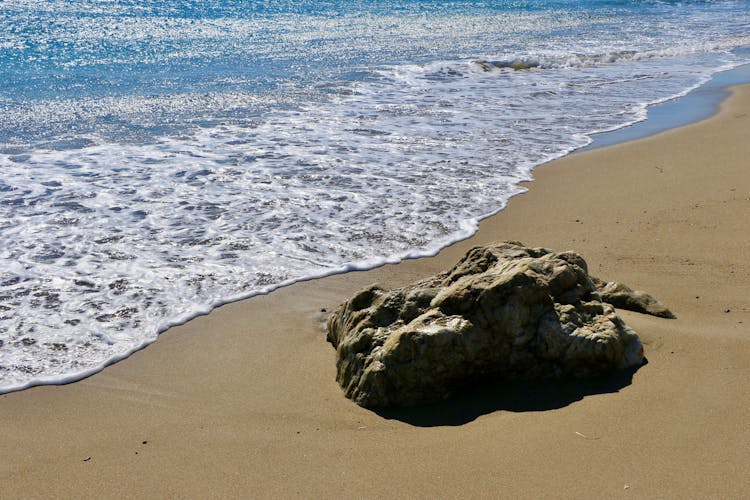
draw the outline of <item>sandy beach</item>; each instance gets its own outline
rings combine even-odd
[[[737,87],[713,118],[631,143],[574,154],[537,168],[528,192],[512,199],[506,209],[483,222],[475,237],[443,250],[438,256],[296,284],[267,295],[231,304],[163,334],[155,344],[85,380],[65,386],[40,387],[1,396],[0,487],[4,497],[304,497],[707,498],[741,498],[750,490],[750,389],[750,266],[745,253],[750,246],[750,86]],[[602,386],[537,388],[538,394],[523,394],[498,384],[447,405],[383,416],[347,401],[334,379],[334,350],[325,340],[325,314],[366,284],[398,286],[450,267],[470,246],[498,240],[515,240],[560,251],[572,249],[585,257],[593,275],[653,293],[679,317],[669,320],[620,311],[623,318],[642,337],[649,363],[614,392]]]

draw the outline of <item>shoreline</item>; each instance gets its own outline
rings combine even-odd
[[[612,146],[623,143],[646,138],[672,129],[697,123],[713,116],[719,111],[719,106],[729,95],[727,88],[744,84],[750,82],[750,63],[746,63],[713,73],[708,80],[696,86],[679,96],[648,105],[646,118],[638,122],[606,132],[591,134],[592,143],[574,152],[582,152],[593,149]]]
[[[139,344],[94,366],[72,374],[39,377],[19,385],[0,388],[0,395],[26,390],[32,387],[48,385],[65,385],[83,380],[126,359],[157,341],[160,335],[169,330],[183,325],[228,304],[271,293],[279,289],[299,283],[351,272],[367,271],[409,260],[434,257],[444,249],[470,238],[477,233],[481,221],[494,216],[506,207],[510,199],[526,192],[528,186],[534,179],[534,173],[537,168],[570,155],[632,141],[675,128],[704,120],[717,112],[719,104],[728,94],[725,89],[731,85],[750,81],[750,62],[712,73],[708,79],[676,96],[647,105],[647,115],[644,119],[619,126],[611,131],[585,134],[592,141],[587,145],[557,153],[534,167],[527,173],[529,180],[515,183],[513,191],[493,211],[471,218],[462,220],[454,233],[448,238],[439,239],[420,249],[407,252],[399,255],[393,254],[373,259],[346,264],[294,278],[253,291],[228,296],[209,305],[204,305],[188,313],[183,313],[168,321],[161,321],[160,326],[153,330],[154,339],[143,338]]]
[[[438,255],[298,283],[222,307],[162,334],[157,342],[93,376],[66,386],[40,386],[0,397],[8,429],[1,442],[5,463],[1,484],[9,495],[195,496],[199,495],[318,496],[480,496],[499,490],[510,496],[530,497],[673,496],[738,496],[750,486],[746,474],[750,398],[742,382],[750,373],[750,308],[746,296],[750,266],[741,258],[750,241],[745,227],[750,211],[750,175],[744,163],[750,152],[744,133],[750,122],[750,84],[734,89],[714,117],[639,140],[572,154],[537,167],[528,192],[511,198],[506,209],[482,221],[477,234],[442,250]],[[560,251],[572,249],[586,258],[592,274],[650,292],[676,313],[678,320],[666,320],[617,311],[643,339],[649,361],[620,392],[588,395],[548,411],[514,411],[509,407],[478,410],[462,425],[425,428],[400,420],[383,418],[346,400],[335,381],[334,353],[322,329],[325,314],[360,288],[376,281],[390,288],[447,269],[472,245],[508,238]]]

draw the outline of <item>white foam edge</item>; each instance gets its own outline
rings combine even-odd
[[[685,96],[708,83],[719,73],[730,71],[739,67],[750,64],[748,60],[731,63],[727,63],[708,72],[695,84],[675,94],[662,98],[638,104],[638,111],[635,119],[608,128],[595,130],[581,135],[589,141],[583,147],[590,145],[594,140],[591,136],[620,130],[645,121],[648,119],[648,108],[660,104],[675,100]],[[674,128],[669,126],[667,129]]]

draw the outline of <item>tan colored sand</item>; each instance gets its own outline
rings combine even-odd
[[[166,333],[152,346],[82,382],[62,387],[42,387],[0,397],[0,496],[261,497],[524,497],[528,498],[705,497],[741,498],[750,492],[750,263],[750,86],[744,86],[725,102],[718,117],[634,143],[573,155],[537,169],[529,192],[513,199],[507,209],[483,223],[478,235],[431,258],[299,284],[265,296],[230,305]],[[590,395],[546,411],[516,411],[492,398],[455,411],[467,414],[464,425],[424,427],[382,417],[346,401],[334,380],[334,351],[324,340],[321,308],[332,308],[360,287],[375,281],[392,287],[446,268],[474,243],[511,239],[560,250],[573,249],[586,256],[593,274],[651,292],[673,309],[680,319],[671,321],[624,312],[623,317],[644,339],[650,363],[635,374],[632,384],[615,393]]]

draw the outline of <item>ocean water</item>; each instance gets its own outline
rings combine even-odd
[[[298,1],[2,0],[0,10],[0,392],[80,379],[154,341],[161,331],[223,303],[267,291],[292,281],[428,254],[475,231],[478,220],[501,209],[537,165],[589,144],[592,134],[644,120],[648,105],[686,94],[716,73],[750,61],[750,5],[744,0],[451,1],[365,0]]]

